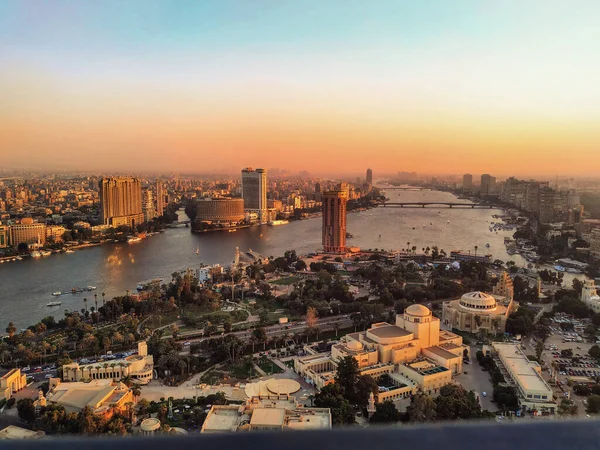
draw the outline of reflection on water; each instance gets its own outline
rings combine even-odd
[[[316,218],[274,227],[264,226],[245,229],[232,233],[215,232],[198,235],[191,234],[189,228],[170,229],[163,233],[155,235],[139,243],[97,246],[67,254],[53,255],[43,259],[29,259],[17,263],[5,264],[0,267],[0,327],[12,320],[20,327],[24,327],[49,314],[61,316],[64,309],[82,309],[85,294],[61,295],[62,306],[55,308],[46,307],[52,292],[68,290],[75,286],[97,286],[97,293],[106,292],[107,298],[124,294],[127,289],[134,290],[139,281],[159,277],[169,277],[173,271],[204,264],[230,264],[233,260],[236,245],[242,251],[252,250],[267,256],[277,256],[289,249],[295,249],[300,253],[312,252],[320,248],[321,232],[321,219]],[[506,254],[503,239],[513,233],[502,231],[497,233],[489,231],[490,221],[498,221],[491,216],[499,210],[475,209],[426,209],[377,208],[372,210],[348,214],[348,231],[355,235],[347,244],[364,248],[402,249],[408,246],[420,248],[436,246],[449,252],[454,249],[473,250],[475,245],[502,260],[512,259],[521,264],[523,260],[517,254],[513,257]],[[387,196],[396,201],[457,201],[452,194],[441,192],[400,192],[388,191]],[[491,248],[484,248],[488,242]]]

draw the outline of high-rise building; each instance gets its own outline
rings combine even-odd
[[[316,182],[315,185],[315,193],[321,193],[321,184],[318,182]]]
[[[164,213],[164,192],[162,182],[160,179],[156,179],[156,211],[158,215],[158,216],[162,216]]]
[[[373,176],[372,169],[368,168],[366,172],[366,181],[368,184],[372,184],[373,178]]]
[[[481,184],[480,191],[482,196],[487,196],[495,194],[495,188],[496,178],[488,174],[481,174]]]
[[[154,219],[157,215],[154,205],[153,193],[151,189],[146,189],[143,193],[143,200],[142,209],[145,221],[148,222]]]
[[[324,192],[322,196],[322,210],[323,214],[322,231],[322,243],[325,252],[339,253],[345,251],[346,247],[346,213],[347,193],[341,190]]]
[[[551,187],[545,186],[540,188],[539,193],[539,221],[542,223],[550,223],[554,220],[555,191]]]
[[[100,179],[100,193],[101,215],[104,224],[116,227],[123,225],[134,227],[144,221],[142,206],[141,183],[138,178],[130,177],[109,177]]]
[[[467,190],[468,191],[472,190],[473,184],[473,178],[472,174],[464,174],[463,177],[463,182],[462,184],[463,190]]]
[[[260,222],[266,222],[268,218],[267,209],[267,171],[264,169],[258,169],[246,168],[242,170],[242,197],[244,201],[244,209],[249,212],[253,212],[257,213]]]

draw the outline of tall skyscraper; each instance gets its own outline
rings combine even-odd
[[[145,221],[148,222],[158,216],[155,209],[154,204],[153,194],[151,189],[146,189],[143,193],[143,198],[142,209]]]
[[[325,252],[338,253],[344,252],[346,248],[346,217],[347,213],[346,209],[347,197],[347,193],[341,190],[324,192],[322,196],[322,209],[323,213],[322,232],[322,243]]]
[[[244,201],[244,209],[249,212],[256,212],[261,223],[266,222],[268,217],[267,210],[267,171],[264,169],[258,169],[246,168],[242,170],[242,197]]]
[[[372,169],[368,168],[366,172],[366,181],[368,184],[372,184],[373,178],[373,176]]]
[[[138,178],[130,177],[110,177],[100,179],[100,193],[101,215],[104,224],[116,227],[122,225],[133,227],[144,221],[142,206],[141,183]]]
[[[496,178],[488,174],[481,174],[481,184],[480,191],[482,196],[494,195],[495,189]]]
[[[462,183],[463,190],[472,190],[473,184],[473,178],[472,174],[464,174],[463,177],[463,185]]]
[[[164,194],[162,182],[159,178],[156,181],[156,211],[158,215],[158,216],[162,216],[164,213]]]

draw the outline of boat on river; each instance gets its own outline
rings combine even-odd
[[[50,302],[45,306],[51,307],[55,306],[59,306],[63,303],[59,301],[52,301],[54,302]]]

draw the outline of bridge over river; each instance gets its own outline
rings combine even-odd
[[[446,207],[451,208],[469,208],[473,209],[477,208],[482,209],[492,209],[496,206],[489,204],[463,203],[453,202],[384,202],[379,206],[386,207],[411,208],[424,208],[429,207],[442,208]]]

